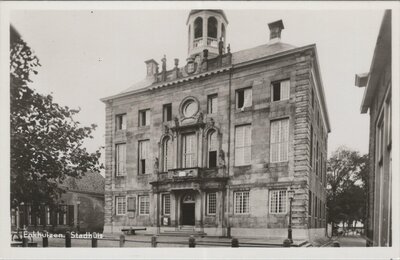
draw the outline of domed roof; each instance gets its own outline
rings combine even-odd
[[[205,11],[214,12],[219,14],[223,16],[223,17],[226,21],[227,22],[228,22],[227,18],[223,10],[219,9],[195,9],[191,10],[188,16],[188,20],[190,16],[200,12]]]

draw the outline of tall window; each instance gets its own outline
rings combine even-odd
[[[217,94],[213,94],[208,96],[208,100],[207,113],[209,114],[213,114],[218,112],[218,96]]]
[[[316,155],[315,153],[316,159],[316,164],[315,173],[318,177],[319,173],[319,143],[317,139],[316,141]]]
[[[119,196],[117,197],[116,198],[116,215],[125,215],[126,213],[126,197],[124,196]]]
[[[185,134],[187,135],[183,135],[183,168],[187,168],[196,167],[197,165],[197,155],[196,151],[197,147],[196,136],[195,134]]]
[[[67,223],[67,206],[65,205],[60,205],[59,209],[58,220],[58,224],[61,225],[66,225]]]
[[[279,162],[286,161],[288,160],[288,156],[289,124],[289,119],[283,119],[281,120],[272,121],[271,124],[271,138],[270,136],[271,141],[270,145],[271,145],[270,149],[271,157],[271,162]]]
[[[149,173],[149,167],[148,154],[149,144],[149,140],[142,140],[144,141],[139,141],[139,173],[141,174],[145,174]]]
[[[127,211],[132,211],[130,212],[136,211],[136,197],[130,196],[132,197],[128,197],[127,202]]]
[[[244,88],[246,89],[241,89],[236,91],[236,108],[239,109],[244,110],[244,108],[253,106],[252,105],[252,88]]]
[[[194,22],[194,37],[195,39],[198,38],[202,37],[203,31],[203,21],[201,17],[198,17]]]
[[[164,104],[163,107],[163,122],[166,122],[172,120],[172,104]]]
[[[217,133],[216,131],[212,131],[208,136],[208,167],[211,168],[216,167],[217,165],[218,142],[217,137]]]
[[[147,110],[143,110],[139,111],[139,126],[146,126],[150,125],[150,111],[148,108]]]
[[[172,169],[172,144],[171,139],[170,137],[166,137],[163,142],[163,172],[167,172],[170,169]]]
[[[310,143],[310,162],[311,170],[312,172],[313,160],[313,126],[311,125]]]
[[[215,17],[209,17],[208,20],[208,35],[206,36],[213,38],[217,38],[217,21]]]
[[[286,213],[287,205],[287,190],[272,190],[270,193],[270,204],[269,202],[270,208],[270,213],[273,214],[284,214]]]
[[[207,193],[207,202],[206,200],[207,206],[207,215],[215,215],[216,213],[216,194],[215,192],[213,193]]]
[[[126,144],[117,144],[116,147],[116,176],[122,176],[126,175]]]
[[[273,82],[272,85],[272,93],[273,101],[276,101],[285,100],[289,99],[290,93],[290,80],[282,80],[284,81]]]
[[[148,215],[149,213],[150,202],[149,201],[149,196],[145,195],[147,196],[139,196],[139,215]]]
[[[45,225],[51,225],[51,213],[50,208],[51,207],[47,206],[45,208],[46,215],[45,220],[46,218],[45,222]]]
[[[238,166],[245,165],[249,165],[251,162],[251,141],[252,143],[251,134],[251,125],[244,125],[240,126],[236,126],[235,131],[235,165]]]
[[[163,215],[170,215],[171,207],[170,198],[170,194],[163,194],[162,197],[163,213]]]
[[[125,130],[126,128],[126,114],[121,114],[116,116],[116,129],[119,130]]]
[[[234,205],[235,203],[234,212],[236,214],[245,214],[249,213],[249,191],[244,191],[242,192],[234,192]]]
[[[223,23],[221,25],[221,35],[224,42],[225,42],[225,27]]]

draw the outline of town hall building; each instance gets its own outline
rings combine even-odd
[[[330,126],[316,48],[315,44],[297,47],[281,42],[281,34],[285,24],[280,20],[269,24],[270,36],[263,45],[239,51],[232,51],[226,40],[228,32],[228,20],[223,10],[192,10],[187,18],[188,56],[183,65],[175,58],[175,67],[167,69],[165,56],[160,63],[152,59],[145,61],[147,72],[143,79],[121,93],[102,99],[106,106],[106,135],[105,232],[120,233],[122,228],[145,227],[147,232],[152,234],[186,232],[210,236],[265,237],[287,237],[291,204],[292,214],[293,239],[303,239],[312,240],[325,235],[326,221],[326,174],[327,142]]]

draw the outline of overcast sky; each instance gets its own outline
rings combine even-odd
[[[78,117],[79,121],[87,125],[95,123],[99,126],[94,139],[87,143],[90,150],[104,145],[105,106],[99,99],[118,93],[144,78],[146,73],[144,61],[152,58],[159,62],[163,55],[167,55],[167,69],[173,68],[173,58],[179,58],[181,67],[187,56],[187,35],[186,20],[190,10],[160,10],[108,11],[104,10],[66,11],[41,11],[37,10],[25,11],[11,11],[10,20],[39,58],[42,65],[31,86],[43,94],[53,93],[56,103],[82,109]],[[268,23],[279,19],[283,20],[285,28],[282,34],[282,41],[299,47],[314,43],[317,47],[332,131],[329,137],[328,150],[329,154],[339,146],[344,145],[364,153],[368,153],[369,115],[360,113],[360,107],[364,89],[360,89],[354,86],[354,74],[368,72],[384,10],[375,10],[315,10],[311,11],[265,10],[225,10],[229,23],[227,30],[227,40],[233,52],[267,43],[269,36]]]

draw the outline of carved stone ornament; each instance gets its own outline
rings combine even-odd
[[[192,58],[188,58],[187,61],[188,62],[186,66],[185,65],[185,69],[186,73],[190,74],[194,73],[197,69],[197,64]]]

